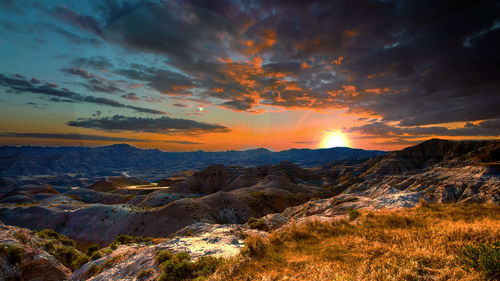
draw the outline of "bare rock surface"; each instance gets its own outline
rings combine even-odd
[[[69,280],[74,281],[93,280],[91,281],[118,280],[156,280],[160,273],[158,266],[155,262],[155,256],[158,250],[168,250],[175,253],[180,252],[189,253],[193,260],[203,256],[211,256],[229,258],[238,254],[244,245],[244,240],[246,235],[261,235],[265,237],[266,233],[259,231],[246,229],[238,225],[221,225],[201,223],[197,223],[189,226],[177,232],[175,237],[168,239],[164,239],[152,245],[138,244],[124,245],[120,246],[110,254],[84,265],[73,273]],[[139,272],[150,268],[151,272],[147,277],[138,279]],[[96,275],[93,275],[96,266],[102,266],[102,271]]]
[[[22,249],[22,256],[21,260],[18,264],[14,264],[5,256],[0,253],[0,280],[17,280],[50,281],[66,280],[71,275],[71,271],[60,263],[56,258],[48,253],[40,246],[43,240],[38,237],[30,230],[13,226],[6,225],[0,222],[0,245],[10,245],[18,247]]]

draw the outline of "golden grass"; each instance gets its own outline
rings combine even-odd
[[[241,255],[221,268],[211,279],[216,280],[481,280],[477,272],[469,272],[462,268],[456,258],[465,244],[490,243],[500,240],[500,205],[437,205],[421,204],[418,208],[402,210],[382,210],[370,212],[363,212],[360,218],[351,222],[346,220],[330,223],[309,222],[299,226],[293,224],[285,231],[271,233],[268,239],[251,237],[247,241],[247,246]]]

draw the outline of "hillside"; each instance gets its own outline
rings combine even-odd
[[[247,238],[247,244],[241,255],[222,267],[210,280],[395,280],[498,280],[499,276],[494,277],[495,271],[494,256],[488,260],[493,263],[489,267],[479,271],[464,265],[462,251],[467,245],[492,244],[500,241],[500,209],[498,205],[433,205],[423,204],[416,208],[398,211],[385,209],[376,211],[361,212],[360,217],[352,216],[343,216],[332,222],[311,221],[300,224],[290,224],[283,228],[269,234],[267,238]],[[496,259],[496,267],[500,266],[500,261]]]
[[[171,177],[164,177],[160,182],[168,186],[155,185],[137,178],[121,177],[108,177],[84,188],[29,184],[12,187],[10,180],[4,180],[0,189],[0,222],[35,230],[52,229],[74,239],[81,250],[96,242],[101,247],[107,247],[118,235],[153,236],[161,246],[134,245],[90,263],[73,273],[74,280],[85,280],[77,276],[96,276],[93,280],[134,279],[141,268],[114,256],[125,256],[151,266],[151,278],[160,276],[162,268],[152,262],[156,250],[165,248],[189,253],[195,257],[209,255],[235,256],[245,244],[247,248],[260,241],[261,255],[240,256],[220,269],[235,273],[234,280],[267,280],[275,278],[279,268],[284,267],[289,280],[302,280],[307,273],[315,274],[317,280],[378,280],[384,273],[397,276],[396,280],[479,280],[480,275],[456,270],[459,266],[450,258],[456,255],[459,248],[468,243],[493,242],[499,240],[498,207],[500,200],[500,141],[447,141],[434,139],[409,148],[368,159],[342,159],[312,168],[304,168],[286,160],[278,164],[251,167],[216,164],[194,172],[179,173]],[[118,265],[113,271],[93,272],[95,266],[103,266],[108,259]],[[242,240],[253,231],[265,240]],[[219,271],[219,280],[231,280],[225,271]],[[251,269],[242,269],[238,264],[248,265]],[[411,252],[400,246],[409,244]],[[435,242],[429,233],[438,236]],[[412,243],[419,240],[423,247]],[[438,246],[446,241],[451,245]],[[440,252],[431,252],[433,247]]]
[[[65,186],[85,186],[102,177],[123,175],[135,177],[150,181],[156,181],[165,176],[182,171],[203,169],[210,165],[216,164],[235,165],[248,167],[262,165],[277,164],[283,161],[289,161],[304,167],[310,167],[342,159],[354,159],[362,157],[371,157],[384,154],[386,152],[347,148],[313,149],[294,149],[277,152],[273,152],[266,149],[254,149],[242,151],[232,151],[210,152],[201,151],[185,152],[164,152],[157,149],[141,149],[125,144],[119,144],[108,146],[91,148],[87,147],[70,147],[4,146],[0,147],[0,177],[22,184],[41,182],[54,185]]]

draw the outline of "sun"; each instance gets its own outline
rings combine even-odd
[[[337,132],[327,132],[319,145],[320,148],[324,148],[343,147],[347,147],[349,146],[349,142],[347,138],[346,138],[344,134]]]

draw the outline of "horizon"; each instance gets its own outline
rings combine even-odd
[[[261,148],[277,152],[292,149],[313,149],[343,147],[369,150],[392,151],[409,147],[433,138],[452,140],[500,140],[500,84],[498,78],[500,19],[498,5],[493,2],[465,3],[425,1],[330,1],[286,2],[246,1],[149,1],[115,0],[59,1],[52,3],[20,0],[0,2],[0,59],[0,145],[63,146],[95,147],[123,143],[140,148],[174,152],[247,150]]]
[[[355,149],[360,149],[362,148],[344,147],[339,147],[317,148],[296,148],[294,147],[286,149],[276,151],[268,148],[262,147],[249,148],[240,150],[235,150],[231,149],[227,150],[207,150],[199,149],[195,150],[175,151],[170,151],[164,150],[157,148],[143,148],[127,143],[113,143],[113,144],[90,146],[88,145],[83,146],[79,145],[63,145],[59,146],[41,145],[0,145],[0,147],[31,147],[54,148],[72,148],[76,147],[83,148],[100,148],[113,146],[118,145],[125,145],[133,147],[137,149],[142,149],[159,150],[162,152],[183,153],[192,152],[232,152],[230,151],[240,152],[254,150],[258,150],[263,149],[272,152],[277,152],[275,153],[291,150],[325,150],[341,148]],[[389,152],[391,151],[386,151],[378,150],[384,152]]]

